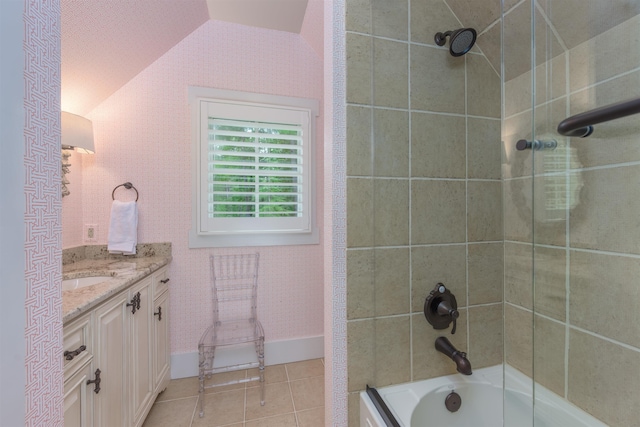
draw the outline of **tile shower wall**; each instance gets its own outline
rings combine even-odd
[[[467,351],[474,368],[502,363],[503,238],[501,209],[500,76],[484,54],[481,42],[465,57],[452,58],[447,49],[433,44],[434,33],[459,28],[461,15],[470,8],[465,2],[436,0],[346,1],[347,103],[347,303],[349,425],[358,426],[358,392],[369,384],[377,387],[455,373],[455,365],[433,348],[435,337],[446,334],[459,349]],[[456,335],[434,330],[421,314],[425,298],[438,282],[444,282],[456,296],[461,312]],[[496,0],[485,16],[471,16],[468,23],[481,32],[499,17],[501,3]]]
[[[518,138],[548,138],[560,120],[570,115],[640,95],[640,17],[637,10],[613,7],[608,2],[540,1],[535,8],[536,45],[551,46],[550,51],[536,48],[535,92],[532,88],[532,73],[519,68],[531,53],[505,49],[505,117],[503,131],[506,161],[503,166],[505,215],[505,341],[507,362],[528,375],[535,371],[535,380],[610,425],[634,425],[640,417],[637,393],[640,376],[640,341],[639,293],[636,279],[640,273],[640,226],[637,219],[640,191],[636,184],[640,178],[640,127],[637,116],[597,125],[595,133],[585,140],[560,138],[555,152],[535,152],[536,178],[532,178],[531,153],[517,153],[512,146]],[[530,28],[531,2],[525,1],[505,15],[505,41],[511,39],[524,28]],[[532,238],[535,242],[535,268],[532,272]],[[553,187],[562,189],[562,199],[554,197]],[[531,118],[531,97],[535,99],[534,123]],[[615,391],[615,398],[604,398]],[[530,333],[535,321],[535,334]],[[531,285],[535,272],[535,288]]]

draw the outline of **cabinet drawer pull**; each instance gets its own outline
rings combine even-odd
[[[100,376],[101,372],[100,369],[96,369],[95,374],[95,379],[93,380],[87,380],[86,383],[88,385],[94,383],[95,385],[94,391],[97,395],[99,393],[100,389],[101,378]]]
[[[73,351],[65,351],[63,354],[66,360],[71,361],[69,360],[73,360],[74,357],[79,355],[82,351],[86,350],[86,346],[82,344],[79,348]]]
[[[158,312],[154,312],[154,316],[157,315],[158,317],[158,321],[161,321],[162,317],[162,308],[160,305],[158,308]]]
[[[171,279],[167,278],[159,281],[164,284],[165,284],[169,282],[170,280]]]

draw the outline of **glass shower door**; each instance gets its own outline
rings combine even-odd
[[[640,219],[640,114],[595,125],[593,134],[584,138],[561,136],[555,129],[565,118],[607,105],[640,97],[640,1],[578,0],[538,0],[530,4],[531,28],[533,35],[531,62],[534,66],[528,77],[531,84],[531,108],[529,113],[533,146],[529,154],[531,162],[531,245],[520,250],[531,250],[531,312],[519,313],[532,324],[530,338],[534,426],[625,426],[636,425],[640,419]],[[505,45],[511,43],[505,34]]]

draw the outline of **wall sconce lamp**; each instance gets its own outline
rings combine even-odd
[[[61,131],[62,155],[62,197],[71,194],[67,187],[69,182],[66,176],[71,165],[68,160],[73,149],[84,154],[93,154],[95,151],[94,146],[92,122],[84,117],[63,111],[62,110],[61,117],[62,127]]]

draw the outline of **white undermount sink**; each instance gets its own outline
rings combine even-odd
[[[63,280],[62,283],[62,290],[65,291],[72,290],[104,282],[113,278],[112,276],[93,276],[91,277],[85,277],[73,279]]]

